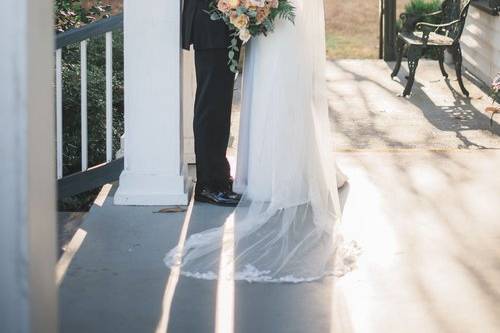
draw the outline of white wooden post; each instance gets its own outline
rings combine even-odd
[[[184,134],[184,154],[186,163],[195,163],[194,139],[193,126],[194,106],[196,87],[196,81],[194,65],[194,51],[183,51],[183,112]]]
[[[181,73],[180,18],[181,8],[180,1],[150,0],[125,0],[125,135],[125,169],[120,178],[119,188],[114,197],[115,204],[122,205],[183,205],[188,203],[187,186],[187,172],[183,158],[182,144],[183,132],[181,109]]]
[[[56,179],[54,87],[54,48],[53,41],[52,0],[3,0],[0,15],[0,150],[0,240],[0,332],[57,332],[57,298],[55,278],[56,246],[55,211]]]
[[[113,48],[113,33],[109,31],[106,35],[106,161],[111,162],[113,158]]]
[[[82,41],[80,44],[80,51],[81,55],[80,60],[81,66],[80,64],[81,96],[81,170],[85,172],[88,168],[88,81],[87,74],[88,76],[87,67],[87,41]]]

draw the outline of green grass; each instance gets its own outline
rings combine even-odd
[[[375,0],[325,0],[326,39],[327,47],[327,54],[329,59],[376,59],[379,55],[379,1]],[[403,12],[405,6],[410,0],[397,0],[397,14]]]
[[[372,36],[360,36],[356,38],[333,32],[328,32],[326,35],[326,45],[328,58],[333,59],[352,59],[375,58],[378,56],[378,47],[372,43],[378,41]]]

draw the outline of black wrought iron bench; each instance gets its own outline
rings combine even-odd
[[[454,56],[457,79],[463,94],[468,97],[469,93],[463,84],[462,75],[462,55],[460,43],[460,39],[464,28],[471,0],[445,0],[442,5],[441,10],[436,12],[423,15],[413,15],[405,13],[401,14],[401,19],[403,23],[402,31],[398,35],[396,48],[398,56],[396,64],[391,76],[393,78],[398,75],[403,57],[406,50],[408,60],[409,74],[406,86],[402,95],[406,96],[410,95],[414,83],[416,70],[420,59],[428,49],[436,49],[439,63],[443,76],[447,78],[448,76],[444,66],[444,53],[448,48]],[[436,17],[440,18],[440,24],[432,24],[424,21],[431,17]]]

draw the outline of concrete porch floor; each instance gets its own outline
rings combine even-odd
[[[268,333],[291,332],[500,332],[500,178],[498,174],[500,149],[472,149],[481,146],[493,148],[500,147],[498,136],[490,131],[479,104],[488,102],[480,91],[468,84],[475,97],[467,107],[471,112],[464,122],[473,129],[463,129],[463,119],[450,117],[436,122],[425,116],[432,111],[419,109],[418,98],[429,100],[433,93],[423,88],[432,82],[416,84],[416,94],[407,100],[395,96],[403,86],[382,76],[360,96],[353,82],[370,85],[362,77],[364,62],[345,61],[332,63],[328,69],[332,107],[351,111],[335,118],[337,125],[336,137],[340,147],[339,163],[350,178],[350,185],[342,194],[346,197],[344,221],[348,237],[356,239],[364,249],[357,270],[338,280],[331,278],[315,283],[291,285],[237,283],[233,286],[181,277],[167,269],[162,262],[164,254],[190,234],[223,224],[232,210],[201,204],[192,204],[187,212],[161,214],[153,213],[164,207],[118,207],[111,204],[115,187],[105,188],[58,265],[60,288],[61,332],[207,332]],[[466,107],[455,104],[454,94],[443,81],[438,84],[444,117]],[[390,67],[376,62],[378,72],[388,76]],[[377,99],[377,84],[391,87]],[[340,80],[346,75],[342,65],[352,72],[362,71],[346,80]],[[392,119],[391,115],[401,118],[390,126],[379,118]],[[379,108],[393,111],[377,115],[374,110]],[[370,101],[361,108],[363,97]],[[408,116],[415,122],[405,122]]]

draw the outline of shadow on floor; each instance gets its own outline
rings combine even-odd
[[[407,69],[403,68],[397,79],[400,83],[390,78],[391,65],[380,61],[345,61],[329,62],[329,94],[331,102],[331,114],[336,128],[340,149],[379,149],[410,148],[437,149],[500,148],[500,125],[496,122],[491,128],[488,116],[483,113],[484,106],[488,105],[488,97],[466,79],[466,85],[473,90],[473,99],[462,96],[451,83],[453,81],[442,78],[438,67],[434,68],[434,62],[430,61],[422,64],[415,83],[412,96],[408,98],[398,97],[406,82]]]

